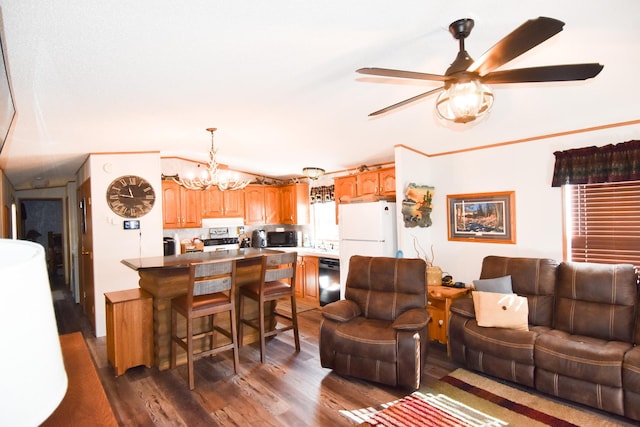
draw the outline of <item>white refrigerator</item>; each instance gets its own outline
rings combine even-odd
[[[344,299],[346,279],[348,274],[349,259],[354,255],[377,256],[385,256],[392,257],[396,256],[397,247],[396,230],[396,204],[385,201],[339,204],[340,272],[340,298]]]

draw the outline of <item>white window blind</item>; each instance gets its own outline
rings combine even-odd
[[[618,263],[631,263],[638,269],[640,265],[640,181],[591,184],[568,185],[566,195],[569,209],[568,214],[569,225],[567,229],[570,246],[569,256],[572,261],[583,262]]]

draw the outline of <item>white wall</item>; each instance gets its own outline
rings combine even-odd
[[[96,336],[100,337],[106,334],[105,304],[104,293],[138,287],[138,273],[122,264],[121,259],[157,256],[163,256],[162,199],[160,158],[159,153],[135,153],[131,154],[92,154],[88,160],[91,179],[91,194],[93,226],[93,244]],[[113,180],[124,175],[138,175],[148,180],[152,185],[156,193],[156,201],[152,210],[140,219],[140,230],[123,230],[123,219],[111,211],[106,202],[106,192],[109,185]]]
[[[579,147],[613,144],[640,138],[640,125],[635,125],[575,134],[443,156],[428,157],[402,147],[396,147],[396,183],[399,203],[409,182],[435,187],[432,218],[433,224],[430,228],[419,230],[399,225],[399,248],[403,250],[405,257],[415,257],[416,253],[412,246],[413,236],[417,236],[423,248],[427,249],[433,244],[435,252],[435,262],[442,270],[452,274],[455,280],[469,283],[479,276],[482,259],[488,255],[520,256],[525,257],[545,257],[562,260],[563,256],[562,199],[562,189],[551,187],[555,159],[554,152]],[[448,240],[446,195],[491,192],[515,190],[516,244],[461,242]]]

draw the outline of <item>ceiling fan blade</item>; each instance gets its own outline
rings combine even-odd
[[[563,30],[564,22],[552,18],[544,17],[537,17],[539,18],[529,20],[524,23],[502,39],[487,51],[466,70],[470,72],[476,72],[483,76],[536,46]]]
[[[359,73],[378,76],[391,77],[414,79],[427,80],[439,81],[443,81],[448,80],[446,76],[434,74],[406,71],[382,68],[362,68],[355,71]]]
[[[584,80],[595,77],[603,69],[603,65],[596,63],[585,63],[583,64],[574,64],[546,66],[507,70],[492,72],[486,75],[482,79],[483,83],[497,84],[502,83],[537,82],[565,81]]]
[[[387,107],[369,114],[370,117],[382,114],[387,112],[391,110],[421,99],[431,95],[445,89],[442,87],[439,88],[435,89],[421,94],[405,100]]]

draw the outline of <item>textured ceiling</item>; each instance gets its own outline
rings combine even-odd
[[[614,0],[607,2],[562,1],[510,2],[500,1],[350,0],[303,1],[299,0],[204,0],[68,1],[0,0],[4,45],[17,113],[0,158],[0,166],[16,188],[28,188],[35,177],[47,178],[53,186],[71,180],[89,152],[160,151],[161,155],[205,160],[211,138],[204,128],[217,126],[216,140],[220,161],[234,168],[274,177],[300,176],[303,166],[317,166],[334,171],[393,160],[393,147],[398,144],[432,154],[640,118],[640,85],[628,82],[640,67],[639,30],[640,3],[636,0]],[[564,31],[500,69],[567,63],[600,62],[606,67],[594,80],[564,83],[494,85],[495,102],[491,114],[480,122],[453,126],[435,117],[433,96],[376,118],[367,117],[368,113],[439,86],[434,82],[400,81],[362,76],[354,71],[362,67],[382,67],[442,74],[454,59],[459,47],[448,31],[449,23],[464,16],[475,19],[475,27],[465,47],[474,59],[529,18],[548,16],[565,21]]]

